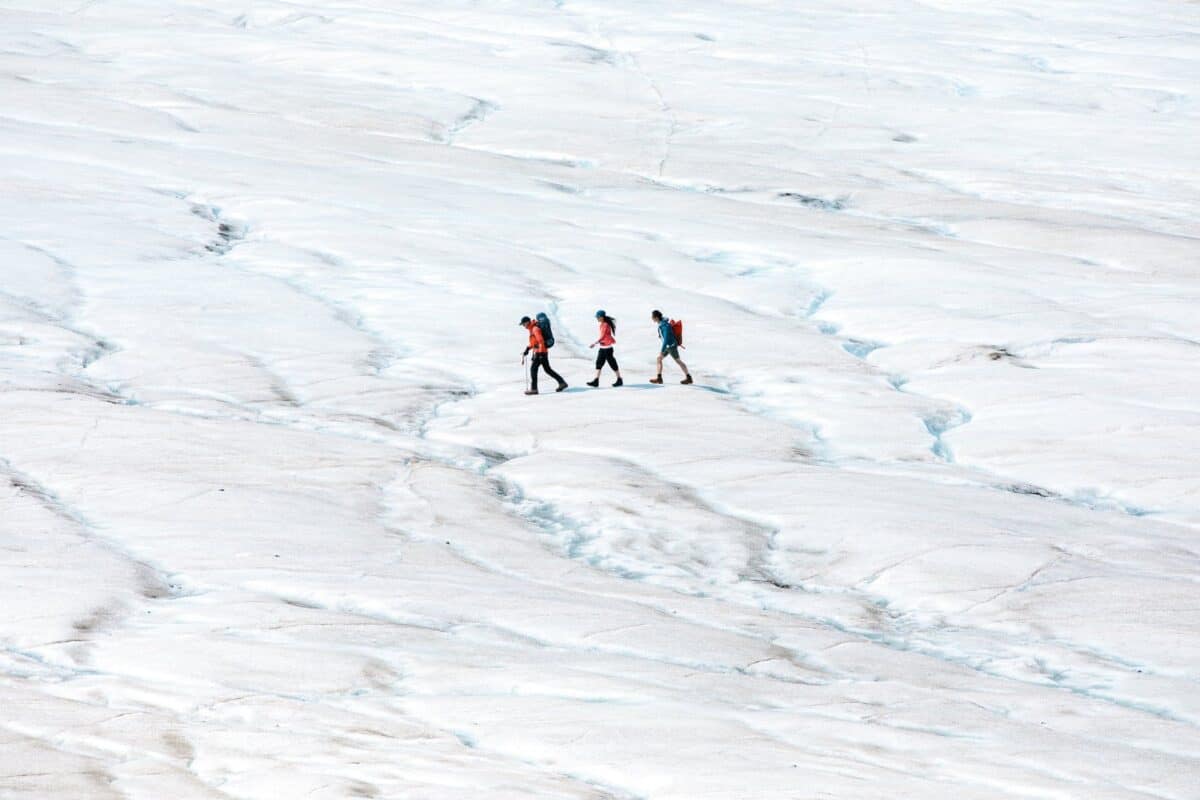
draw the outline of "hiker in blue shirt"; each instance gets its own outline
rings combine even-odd
[[[649,381],[654,384],[662,384],[663,358],[669,354],[678,365],[685,376],[681,384],[692,384],[693,380],[686,365],[680,358],[678,348],[682,345],[681,338],[676,332],[676,326],[682,333],[682,322],[674,323],[663,316],[662,312],[656,309],[652,311],[651,318],[657,325],[661,343],[660,353],[657,358],[657,376]]]

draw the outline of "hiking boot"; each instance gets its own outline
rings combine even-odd
[[[623,383],[623,379],[622,378],[618,378],[612,385],[614,387],[620,387],[624,385]]]
[[[568,388],[568,384],[566,382],[562,382],[557,386],[556,392],[561,392]]]
[[[657,377],[650,379],[649,383],[656,384],[662,384],[663,382],[661,375],[657,376]]]
[[[536,390],[529,389],[531,390],[525,390],[524,394],[528,396],[533,395],[537,395],[540,393]]]
[[[681,384],[688,385],[693,384],[692,376],[690,374],[685,376],[685,377],[681,382]]]
[[[599,379],[593,379],[595,380],[589,381],[585,384],[596,389],[599,385]]]

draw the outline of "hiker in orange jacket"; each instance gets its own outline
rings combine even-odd
[[[661,311],[655,309],[651,315],[652,321],[656,323],[661,341],[660,353],[657,358],[657,374],[650,382],[656,384],[663,384],[662,371],[664,357],[669,354],[675,361],[683,372],[685,376],[681,384],[692,384],[693,380],[686,365],[680,358],[678,348],[681,344],[677,338],[669,320],[664,317]]]
[[[530,388],[525,391],[526,395],[538,395],[538,368],[545,370],[546,374],[558,382],[557,392],[561,392],[566,389],[568,385],[559,374],[552,369],[549,362],[547,345],[543,334],[538,324],[528,316],[523,316],[519,324],[528,330],[529,336],[529,343],[524,352],[522,360],[532,351],[533,358],[530,370]]]

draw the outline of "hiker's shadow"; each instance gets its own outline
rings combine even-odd
[[[611,390],[618,391],[621,389],[659,389],[665,388],[661,385],[657,385],[648,383],[636,384],[625,383],[622,387],[570,387],[562,391],[563,394],[570,394]]]
[[[567,394],[584,393],[602,391],[619,391],[623,389],[638,389],[645,390],[649,389],[654,390],[663,388],[665,386],[648,383],[635,384],[627,383],[620,387],[577,387],[573,386],[563,390],[562,394]]]

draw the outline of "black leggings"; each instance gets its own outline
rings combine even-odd
[[[562,377],[551,368],[548,358],[548,353],[534,353],[531,368],[531,390],[537,391],[538,387],[538,372],[539,368],[543,369],[549,377],[553,378],[560,384],[564,383]]]
[[[614,355],[613,347],[599,348],[596,358],[595,367],[599,371],[606,363],[611,367],[614,372],[619,372],[619,367]]]

